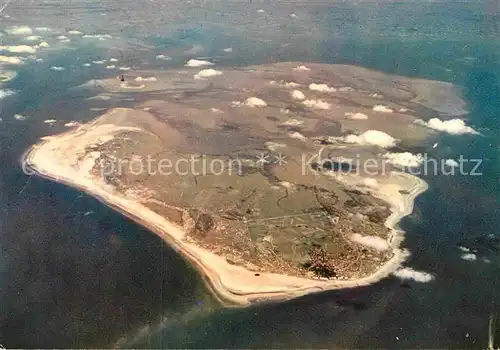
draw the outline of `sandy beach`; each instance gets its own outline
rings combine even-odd
[[[186,232],[177,224],[169,221],[135,200],[119,192],[90,173],[92,167],[99,152],[86,153],[83,159],[79,155],[87,147],[103,140],[111,140],[116,133],[124,131],[138,131],[133,128],[107,124],[97,124],[98,119],[90,123],[56,136],[47,137],[27,151],[22,160],[25,169],[32,170],[35,174],[67,185],[83,191],[156,233],[197,268],[206,283],[223,304],[230,306],[246,306],[256,302],[285,300],[311,293],[366,285],[374,283],[386,277],[399,268],[408,256],[408,252],[398,247],[404,236],[397,226],[400,219],[413,211],[414,199],[428,188],[423,180],[407,174],[399,173],[398,176],[405,179],[406,187],[382,188],[374,195],[384,200],[390,205],[392,213],[385,223],[392,231],[390,243],[394,256],[378,268],[372,275],[354,280],[329,280],[311,279],[271,273],[257,273],[229,263],[223,258],[186,240]],[[405,189],[405,195],[400,194],[399,189]],[[395,197],[393,191],[398,191]]]

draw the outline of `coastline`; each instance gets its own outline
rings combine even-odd
[[[28,169],[38,176],[70,186],[86,193],[150,230],[159,236],[184,257],[199,271],[204,282],[224,306],[236,306],[243,307],[257,302],[282,301],[317,292],[369,285],[377,282],[395,272],[410,254],[399,247],[404,238],[404,232],[397,227],[401,219],[412,212],[415,198],[428,189],[427,183],[421,179],[408,174],[403,175],[411,178],[414,183],[403,203],[395,203],[381,194],[379,197],[390,204],[392,213],[384,223],[392,232],[389,242],[394,256],[378,268],[373,274],[354,280],[317,280],[270,273],[261,273],[257,278],[253,272],[241,267],[229,264],[225,259],[182,239],[185,233],[182,228],[166,219],[145,206],[132,200],[89,177],[78,176],[71,167],[60,164],[54,154],[47,150],[49,144],[63,141],[74,134],[82,131],[94,124],[94,122],[59,135],[47,137],[40,143],[31,147],[23,155],[22,161],[24,169]],[[49,152],[49,157],[43,152]]]

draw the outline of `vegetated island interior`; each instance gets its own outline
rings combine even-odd
[[[413,199],[428,188],[424,181],[397,168],[397,156],[427,144],[436,132],[414,121],[441,115],[462,113],[464,105],[452,84],[395,76],[353,66],[286,62],[238,68],[193,68],[129,72],[121,79],[94,80],[77,88],[95,92],[97,99],[111,95],[115,100],[135,98],[135,108],[113,108],[87,124],[71,123],[67,132],[45,138],[26,153],[23,162],[40,175],[85,191],[147,227],[163,238],[197,268],[213,291],[225,304],[244,306],[254,302],[287,299],[313,292],[364,285],[378,281],[395,271],[409,254],[399,247],[404,234],[397,227],[398,221],[413,210]]]

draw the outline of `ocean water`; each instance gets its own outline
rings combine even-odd
[[[481,176],[424,176],[430,189],[417,199],[414,213],[401,222],[407,233],[404,245],[413,253],[406,266],[433,274],[436,278],[428,283],[402,282],[392,277],[368,287],[312,295],[284,303],[255,306],[245,309],[223,309],[211,297],[195,271],[160,239],[92,199],[64,186],[24,175],[19,167],[19,156],[40,137],[62,131],[64,127],[44,125],[41,121],[51,119],[87,121],[100,114],[88,110],[98,105],[85,100],[86,93],[71,88],[108,71],[74,68],[54,73],[47,68],[56,65],[72,67],[105,54],[106,48],[88,45],[52,55],[43,62],[23,67],[6,87],[17,91],[17,95],[1,100],[0,152],[0,343],[7,347],[88,347],[92,346],[213,348],[228,347],[337,347],[398,348],[407,347],[444,348],[487,347],[489,315],[500,312],[500,253],[485,243],[499,237],[500,217],[499,159],[500,81],[499,3],[484,1],[474,3],[445,1],[420,3],[406,2],[343,2],[320,8],[299,3],[287,11],[295,11],[299,18],[309,18],[313,40],[291,40],[289,47],[281,44],[286,41],[257,41],[251,34],[243,35],[237,26],[232,34],[213,24],[183,21],[175,31],[145,29],[139,25],[124,29],[123,34],[150,44],[156,53],[166,49],[180,50],[189,45],[204,47],[199,56],[215,56],[220,67],[289,60],[355,64],[397,74],[447,81],[458,85],[468,105],[467,122],[481,132],[481,136],[440,136],[438,148],[430,151],[441,157],[481,159]],[[463,261],[458,245],[478,248],[477,261]],[[144,62],[145,53],[129,54],[124,54],[132,62]],[[97,13],[107,10],[105,5],[96,5],[79,11]],[[222,47],[234,47],[231,55],[217,55]],[[25,121],[16,121],[11,117],[15,113],[31,116]],[[225,5],[215,2],[205,18]],[[179,55],[172,60],[172,65],[180,64],[186,56]],[[500,340],[500,323],[496,323],[496,338]],[[130,102],[120,101],[120,107]]]

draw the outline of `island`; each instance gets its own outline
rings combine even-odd
[[[397,270],[410,254],[400,246],[405,234],[398,226],[400,219],[412,212],[415,198],[427,189],[427,182],[403,170],[405,165],[401,160],[412,156],[411,151],[429,143],[434,131],[415,121],[442,115],[460,115],[465,105],[454,86],[447,83],[390,75],[355,66],[297,62],[286,62],[244,67],[216,69],[208,62],[198,61],[180,69],[129,72],[121,79],[113,78],[91,81],[77,88],[92,91],[97,99],[112,97],[115,105],[99,117],[85,124],[69,123],[67,132],[44,138],[25,153],[22,160],[25,170],[84,191],[154,232],[190,262],[200,273],[209,288],[226,306],[246,306],[256,302],[281,301],[316,292],[367,285],[381,280]],[[120,107],[121,100],[129,103],[132,96],[135,106]]]

